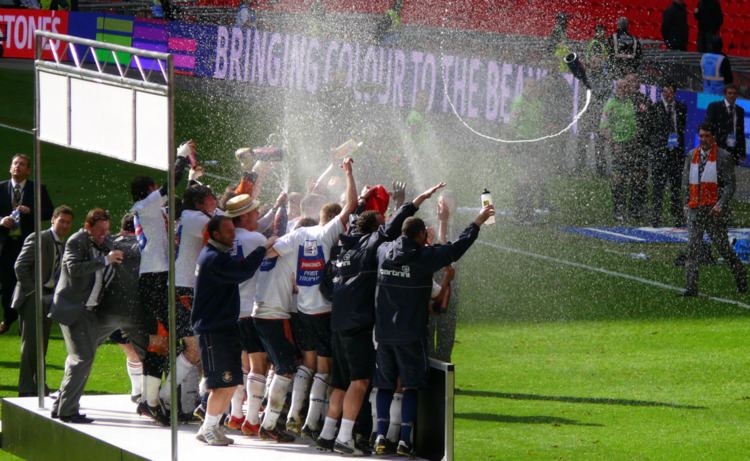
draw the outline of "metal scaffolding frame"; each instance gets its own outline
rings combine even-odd
[[[41,164],[40,111],[41,107],[40,77],[42,73],[65,77],[67,85],[67,143],[49,139],[44,141],[75,148],[71,141],[71,81],[76,80],[128,89],[133,91],[132,116],[133,123],[137,122],[136,101],[137,92],[165,97],[167,106],[167,140],[166,165],[168,172],[168,235],[174,235],[175,209],[174,88],[174,70],[172,54],[149,51],[39,30],[35,30],[35,116],[34,139],[34,182],[35,192],[34,203],[35,247],[35,297],[37,325],[42,325],[43,308],[42,302],[41,193]],[[176,331],[174,278],[175,256],[174,239],[169,238],[168,254],[169,260],[168,285],[169,331]],[[43,328],[36,328],[39,408],[44,408],[45,374],[43,339]],[[175,373],[171,373],[171,459],[178,460],[177,434],[177,386]],[[172,333],[169,337],[169,367],[174,371],[176,358],[176,336]],[[130,162],[140,163],[137,155],[136,129],[134,125],[133,130],[133,150]],[[50,48],[53,60],[47,61],[42,60],[42,52]],[[100,151],[94,153],[121,158],[110,152]]]

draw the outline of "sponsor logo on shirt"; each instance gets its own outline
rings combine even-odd
[[[322,279],[325,267],[325,259],[322,246],[318,245],[317,240],[306,240],[299,248],[297,271],[297,286],[315,286],[320,284]]]
[[[379,274],[383,276],[388,276],[404,278],[410,278],[410,267],[406,265],[402,266],[400,271],[395,269],[385,269],[383,268],[379,269]]]

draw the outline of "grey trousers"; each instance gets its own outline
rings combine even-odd
[[[747,279],[746,270],[729,243],[727,230],[728,224],[726,209],[719,218],[714,216],[710,213],[712,207],[701,207],[694,209],[689,209],[687,213],[688,243],[687,257],[685,262],[686,272],[686,290],[691,291],[697,291],[699,275],[699,266],[697,262],[700,246],[705,232],[707,232],[714,246],[722,257],[729,263],[730,269],[738,286],[746,284]]]
[[[24,302],[19,309],[19,325],[21,337],[18,392],[26,395],[31,394],[36,395],[38,391],[37,378],[37,345],[36,341],[37,327],[34,295],[30,295]],[[43,318],[43,335],[44,357],[46,357],[51,325],[51,320],[44,315]],[[45,312],[48,311],[48,306],[45,306]]]
[[[82,395],[95,358],[96,349],[117,329],[122,329],[129,339],[141,357],[148,343],[148,337],[144,327],[134,324],[131,318],[123,316],[98,313],[86,310],[77,321],[70,325],[60,325],[68,353],[65,363],[64,375],[60,388],[60,394],[52,408],[61,416],[70,416],[79,412],[79,402]]]

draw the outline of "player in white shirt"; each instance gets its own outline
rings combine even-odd
[[[177,357],[175,370],[177,385],[180,386],[184,380],[200,362],[200,352],[197,339],[192,332],[190,317],[190,313],[192,309],[196,267],[196,262],[199,254],[205,245],[206,237],[206,227],[211,217],[217,213],[217,200],[209,186],[198,184],[187,187],[183,194],[183,209],[178,223],[176,239],[177,244],[175,266],[176,306],[176,319],[177,339],[183,341],[184,351]],[[169,376],[159,392],[159,398],[166,404],[169,400],[171,387]]]
[[[140,303],[145,312],[149,331],[149,346],[143,361],[143,379],[141,400],[137,412],[154,420],[163,425],[169,425],[169,418],[159,398],[159,390],[166,367],[168,311],[168,295],[167,291],[168,269],[168,255],[167,214],[165,209],[167,198],[167,184],[158,189],[155,182],[151,177],[140,176],[135,178],[131,184],[131,193],[135,203],[131,210],[134,214],[135,231],[141,253],[138,294]],[[188,163],[188,156],[195,158],[196,144],[191,140],[181,145],[178,150],[175,165],[175,183],[179,182]]]
[[[294,380],[291,405],[287,422],[287,430],[295,432],[315,441],[320,428],[320,422],[324,414],[331,362],[331,331],[330,326],[331,302],[324,297],[320,291],[320,287],[326,263],[330,258],[331,249],[337,244],[340,234],[344,232],[346,224],[357,203],[357,193],[352,171],[352,159],[345,159],[342,166],[346,174],[346,204],[344,208],[335,203],[326,204],[320,210],[320,224],[316,226],[300,228],[278,240],[274,247],[281,259],[292,258],[296,260],[296,284],[298,288],[297,302],[299,329],[299,336],[296,340],[303,353],[303,363],[297,370]],[[312,384],[309,394],[309,405],[304,427],[302,427],[300,414],[311,380]]]

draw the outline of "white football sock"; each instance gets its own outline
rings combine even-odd
[[[214,415],[206,414],[205,416],[204,423],[204,427],[208,428],[217,427],[220,419],[220,415]]]
[[[243,403],[245,396],[245,388],[244,384],[236,385],[235,391],[232,397],[231,402],[231,416],[235,418],[243,418]],[[247,380],[247,376],[243,374],[243,383]]]
[[[354,421],[346,419],[342,419],[337,439],[337,441],[341,443],[345,443],[353,439],[352,434],[354,425]]]
[[[319,437],[328,440],[333,440],[336,435],[336,428],[338,421],[337,419],[326,417],[324,423],[323,428],[320,433]]]
[[[293,418],[299,421],[301,412],[305,402],[308,397],[308,393],[313,374],[312,370],[302,365],[297,368],[292,388],[292,396],[290,408],[288,414],[288,420]]]
[[[328,373],[315,373],[313,382],[310,393],[310,403],[305,424],[309,429],[316,430],[319,428],[319,420],[323,417],[324,413],[326,395],[328,387]]]
[[[143,366],[140,361],[136,362],[126,361],[127,372],[131,382],[131,395],[134,396],[142,394],[142,384]]]
[[[374,387],[373,388],[369,396],[369,402],[371,407],[372,427],[372,432],[375,433],[377,432],[377,407],[376,400],[378,389]]]
[[[247,394],[247,412],[246,419],[248,423],[254,425],[259,424],[260,420],[259,416],[259,412],[264,396],[266,388],[266,377],[260,374],[250,373],[247,378],[246,390]]]
[[[389,426],[387,435],[387,439],[396,444],[400,438],[400,433],[402,418],[401,412],[403,393],[394,393],[390,408],[390,415]]]
[[[265,410],[262,427],[268,430],[273,430],[275,427],[279,417],[280,413],[283,408],[285,401],[287,392],[292,383],[292,379],[276,374],[273,379],[270,386],[268,403]]]
[[[141,400],[146,402],[150,407],[154,407],[158,406],[159,402],[159,389],[161,385],[161,379],[153,376],[145,375],[144,373],[142,383],[142,398]]]
[[[184,354],[180,354],[176,359],[175,373],[176,377],[176,384],[179,386],[195,366],[190,361],[185,358]],[[171,376],[172,372],[170,371],[164,384],[159,393],[159,397],[163,402],[170,403],[171,385]]]

